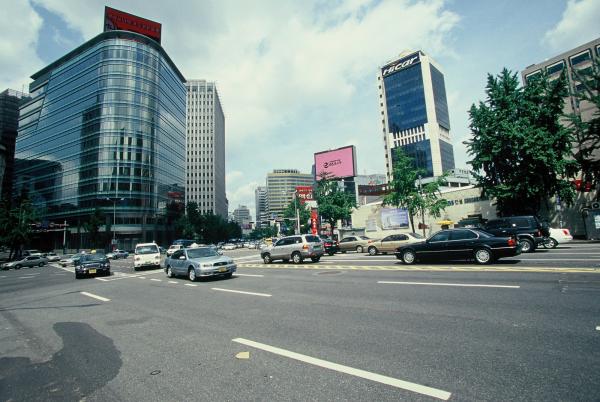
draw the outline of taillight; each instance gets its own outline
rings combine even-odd
[[[304,244],[303,246],[303,250],[308,250],[309,249],[309,245],[308,244]]]
[[[570,231],[567,229],[562,229],[564,235],[569,236],[570,236]]]
[[[540,230],[537,230],[537,237],[541,237],[542,235]]]
[[[516,243],[515,239],[511,238],[509,238],[508,242],[508,246],[511,247],[515,246],[516,244]]]

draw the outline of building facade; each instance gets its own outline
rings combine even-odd
[[[21,107],[16,148],[16,174],[14,194],[26,193],[42,214],[42,219],[51,222],[67,222],[69,227],[68,248],[85,248],[104,244],[112,238],[116,247],[129,249],[141,241],[165,241],[170,231],[167,211],[182,210],[185,185],[185,79],[164,50],[157,42],[137,33],[124,31],[109,31],[100,34],[33,75],[30,86],[31,100]],[[104,223],[99,227],[103,239],[93,238],[85,226],[98,209]],[[57,242],[62,243],[62,232]]]
[[[233,212],[233,221],[237,223],[243,228],[248,227],[252,221],[252,216],[251,218],[250,210],[244,205],[239,205]]]
[[[186,148],[186,204],[190,202],[196,202],[201,213],[214,213],[227,219],[228,207],[226,198],[225,169],[225,121],[220,98],[215,83],[202,80],[190,80],[186,83],[187,93]]]
[[[583,87],[582,83],[574,77],[573,71],[580,72],[591,71],[593,61],[600,58],[600,38],[599,38],[553,57],[541,63],[530,65],[521,72],[523,84],[526,85],[531,80],[538,76],[543,72],[547,73],[550,80],[558,79],[563,71],[566,75],[571,94],[582,91]],[[565,100],[564,111],[567,115],[573,113],[580,115],[583,121],[589,121],[597,110],[595,106],[591,103],[586,101],[581,102],[573,96],[570,96]]]
[[[16,138],[18,130],[19,110],[21,104],[27,101],[27,95],[21,92],[10,89],[8,89],[0,93],[0,199],[10,199],[12,192],[12,185],[14,173],[14,162]]]
[[[268,209],[267,188],[263,186],[258,186],[255,190],[256,225],[257,227],[261,227],[264,225],[268,225],[269,216]]]
[[[274,219],[283,218],[283,212],[294,198],[295,191],[297,186],[313,186],[314,178],[312,174],[301,173],[295,169],[275,169],[272,173],[268,173],[266,181],[267,187],[267,198],[269,219]]]
[[[381,67],[377,76],[386,162],[387,178],[391,180],[393,172],[393,149],[400,148],[413,160],[416,168],[424,169],[426,177],[439,176],[444,172],[454,168],[454,155],[450,137],[450,124],[444,77],[439,66],[428,56],[421,51],[402,53],[399,57]]]

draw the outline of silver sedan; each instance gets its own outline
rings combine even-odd
[[[229,257],[221,255],[214,247],[197,247],[193,248],[187,248],[175,251],[172,255],[165,260],[165,272],[168,278],[176,276],[187,276],[191,281],[195,281],[200,278],[205,277],[220,277],[231,278],[237,267],[233,260]]]

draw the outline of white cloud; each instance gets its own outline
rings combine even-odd
[[[544,37],[544,42],[550,46],[553,50],[566,50],[573,47],[573,44],[582,44],[600,36],[600,2],[596,0],[569,0],[561,19],[556,26],[547,32]]]
[[[7,88],[28,92],[29,76],[42,67],[43,63],[36,54],[36,45],[43,20],[26,1],[8,1],[3,3],[0,19],[0,92]]]

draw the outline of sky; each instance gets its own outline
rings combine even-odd
[[[358,174],[385,174],[384,147],[377,90],[377,69],[405,50],[422,50],[440,65],[445,76],[456,167],[466,169],[469,156],[463,143],[470,138],[468,110],[472,104],[484,100],[487,74],[497,75],[504,67],[516,73],[528,66],[600,37],[600,0],[513,0],[507,1],[477,0],[435,0],[419,1],[397,0],[256,0],[251,2],[239,0],[183,0],[175,2],[151,0],[0,0],[0,91],[8,88],[27,91],[31,75],[102,31],[105,5],[162,23],[162,46],[187,79],[203,79],[216,82],[226,118],[226,185],[230,211],[245,204],[255,216],[254,189],[265,184],[266,174],[274,169],[296,169],[310,174],[314,153],[349,145],[356,145]]]

